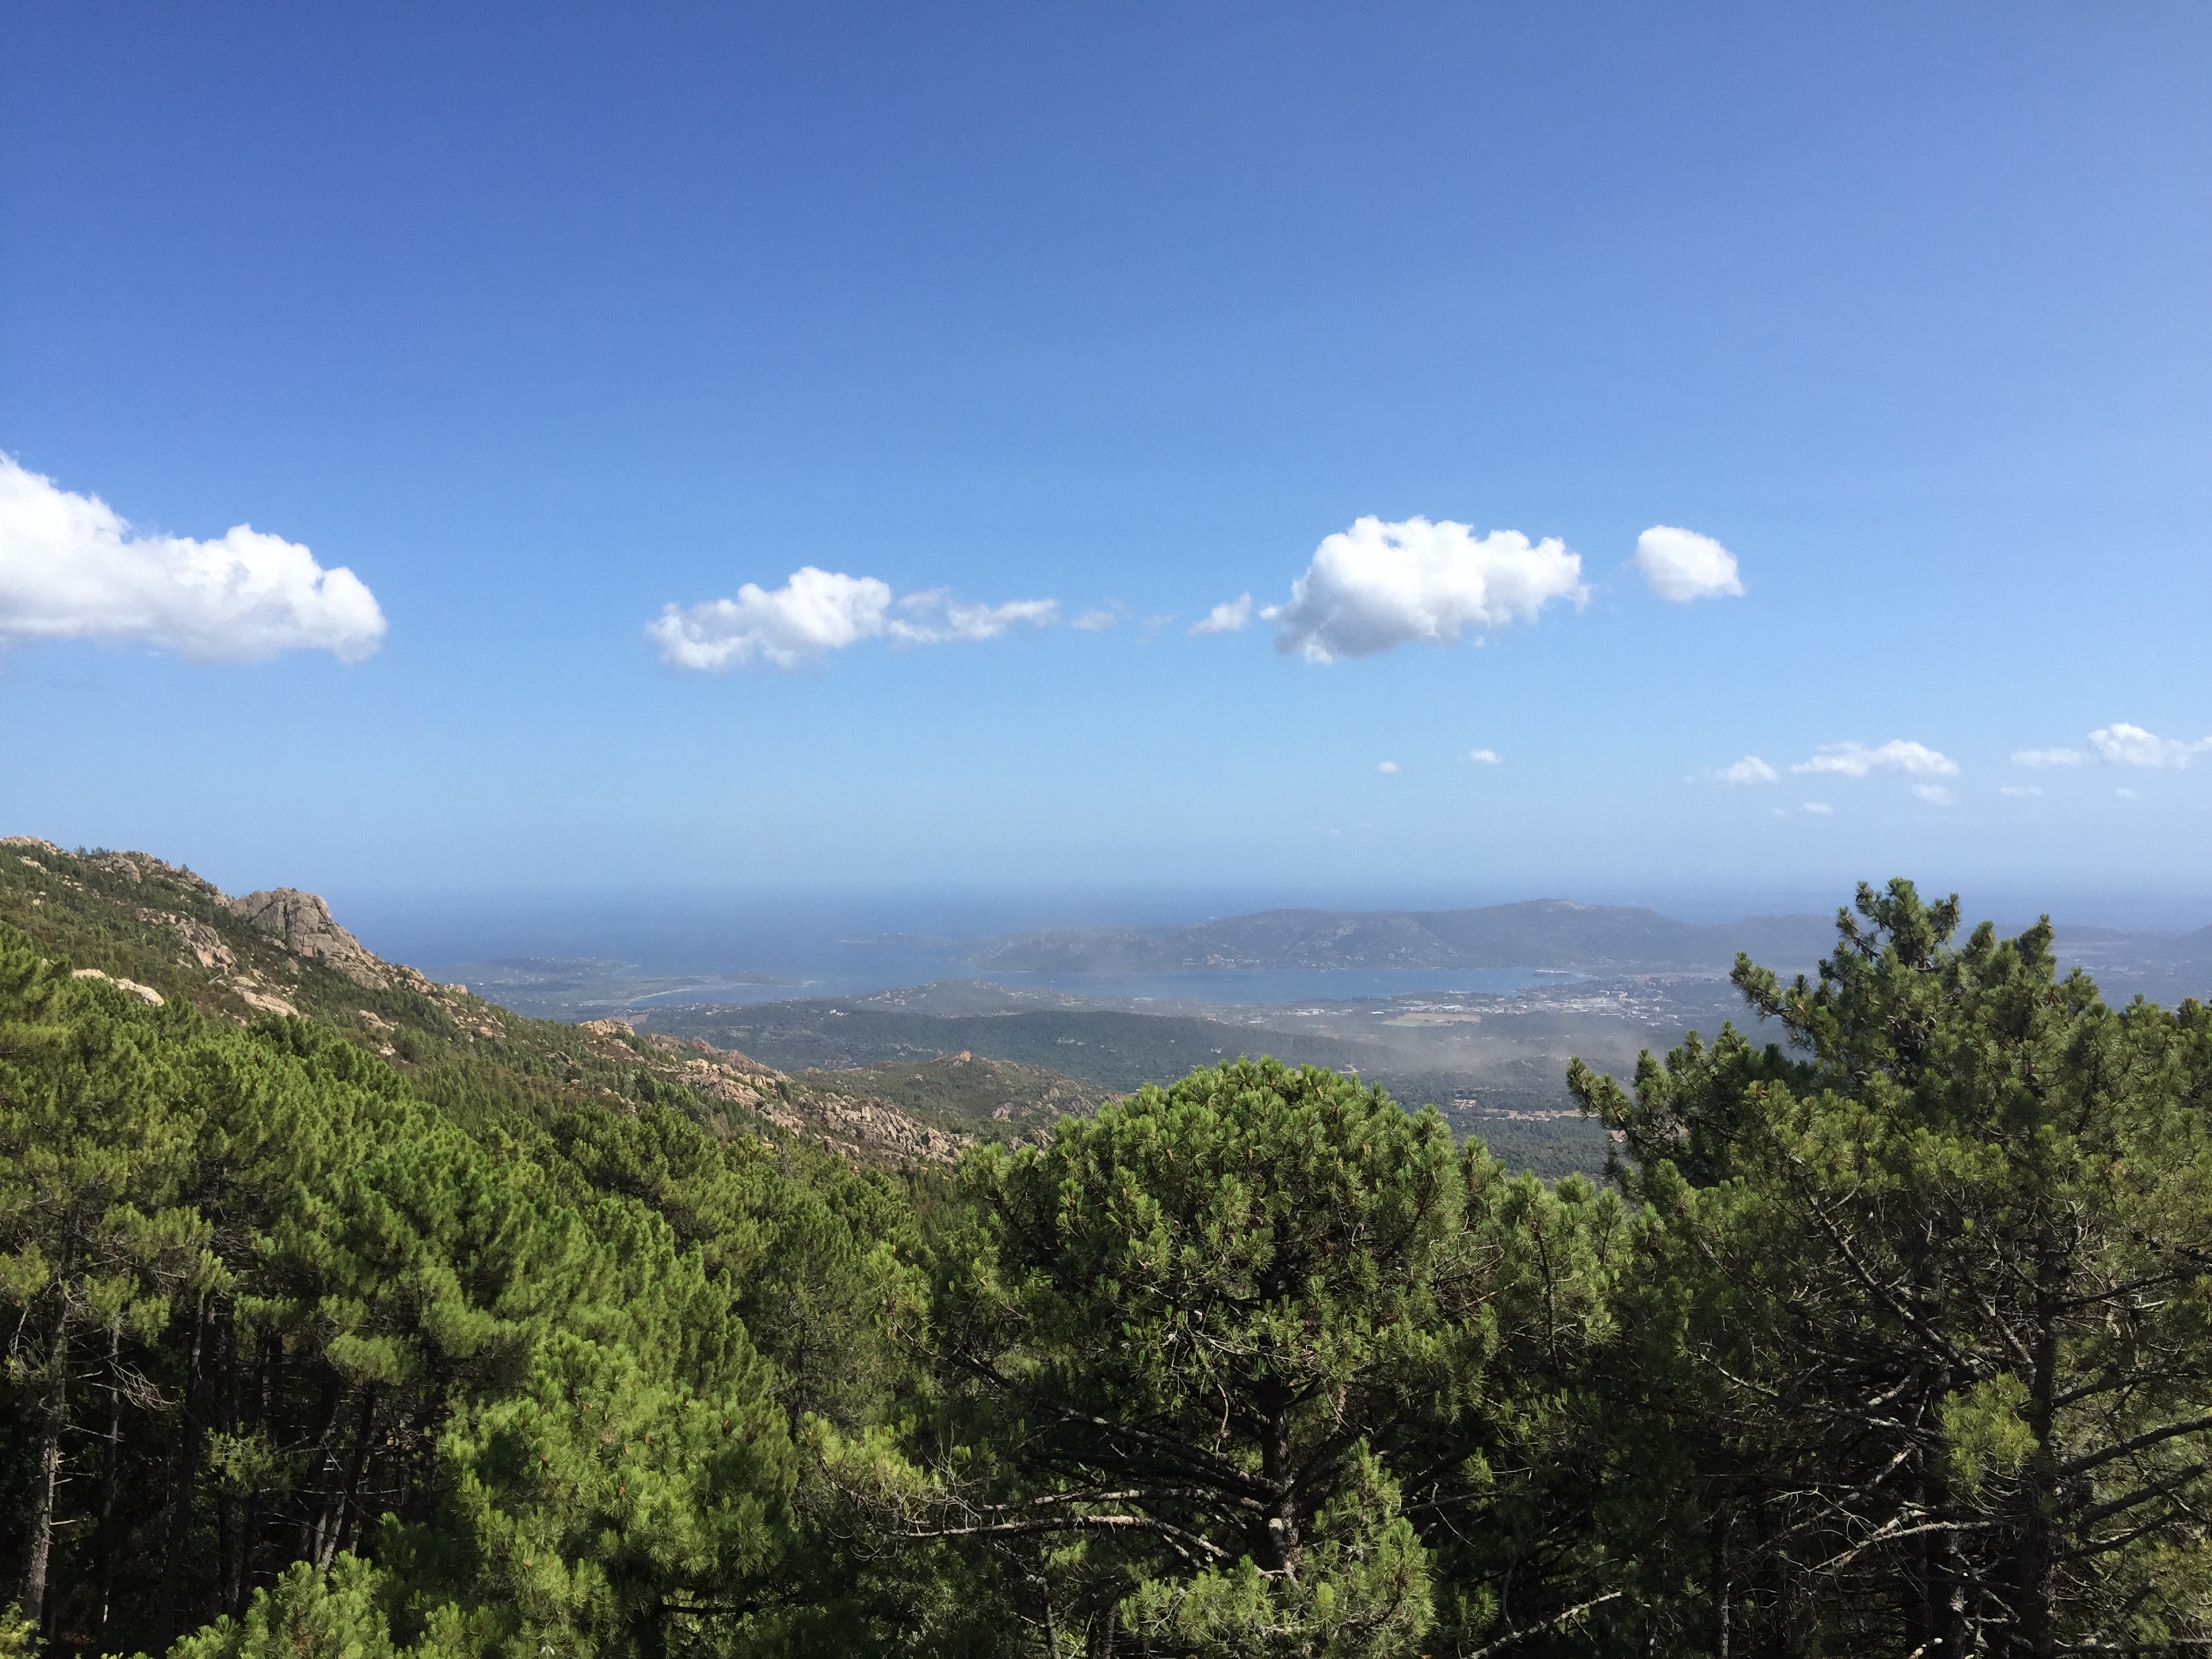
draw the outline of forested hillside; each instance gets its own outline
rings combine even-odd
[[[1644,1062],[1627,1085],[1578,1068],[1572,1086],[1620,1149],[1610,1182],[1516,1176],[1440,1121],[1323,1069],[1231,1061],[995,1142],[956,1139],[886,1102],[775,1075],[739,1055],[521,1019],[368,957],[301,894],[231,900],[137,855],[78,855],[9,845],[0,907],[0,1300],[9,1333],[0,1407],[0,1547],[20,1600],[0,1649],[221,1659],[933,1654],[948,1656],[1888,1655],[2203,1651],[2212,1638],[2212,1022],[2200,1006],[2106,1007],[2083,976],[2058,977],[2045,928],[2004,940],[1899,884],[1860,894],[1817,978],[1786,984],[1745,961],[1736,986],[1790,1043],[1756,1048],[1730,1029]],[[969,1098],[964,1076],[913,1068],[897,1085],[932,1114]]]
[[[154,1006],[181,1000],[222,1024],[241,1026],[270,1015],[302,1017],[406,1075],[422,1096],[469,1122],[492,1100],[576,1104],[641,1097],[684,1099],[709,1116],[830,1146],[864,1161],[950,1160],[976,1126],[941,1110],[926,1121],[866,1091],[865,1079],[826,1074],[804,1083],[706,1041],[641,1037],[620,1020],[567,1024],[529,1018],[367,951],[315,895],[283,889],[227,898],[201,877],[139,852],[73,854],[28,837],[0,838],[0,920],[66,956],[77,975],[105,977]]]

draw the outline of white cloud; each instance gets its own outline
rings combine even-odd
[[[1206,617],[1192,625],[1186,632],[1190,636],[1212,635],[1239,631],[1249,624],[1254,613],[1251,594],[1246,592],[1231,601],[1223,602],[1213,606]]]
[[[1654,592],[1669,601],[1686,602],[1705,597],[1740,596],[1745,592],[1735,557],[1717,540],[1677,526],[1655,526],[1640,533],[1633,561]]]
[[[1711,780],[1729,785],[1741,786],[1776,781],[1779,775],[1775,769],[1758,757],[1747,755],[1731,765],[1711,770],[1702,775]]]
[[[882,637],[917,646],[994,639],[1018,623],[1047,623],[1057,615],[1056,601],[1018,601],[996,606],[954,603],[943,588],[911,594],[894,601],[890,587],[879,580],[825,571],[809,565],[795,572],[775,591],[745,583],[736,596],[681,608],[671,603],[646,631],[669,667],[714,673],[757,663],[788,670],[865,639]]]
[[[1386,760],[1377,763],[1376,769],[1381,773],[1387,775],[1395,774],[1401,769],[1398,763],[1392,760]]]
[[[959,604],[950,598],[950,590],[936,588],[902,597],[895,608],[902,614],[889,620],[884,630],[889,637],[904,643],[925,645],[958,642],[977,642],[1000,637],[1016,624],[1048,625],[1058,617],[1058,602],[1051,599],[1014,601],[995,605]]]
[[[1501,757],[1495,750],[1486,748],[1477,748],[1468,752],[1466,758],[1470,763],[1485,765],[1497,765],[1502,763]]]
[[[1069,627],[1082,631],[1103,631],[1115,627],[1121,619],[1120,614],[1112,609],[1096,608],[1080,613],[1071,620]]]
[[[2120,799],[2132,800],[2138,799],[2138,792],[2131,788],[2123,787],[2116,789],[2116,793]]]
[[[2159,738],[2143,728],[2124,722],[2092,732],[2088,739],[2100,758],[2112,763],[2150,768],[2187,767],[2199,756],[2212,755],[2212,736],[2195,742]]]
[[[677,669],[716,672],[760,661],[788,670],[825,653],[884,633],[893,593],[888,585],[874,578],[856,578],[807,566],[793,574],[781,588],[770,592],[748,581],[733,599],[715,599],[681,609],[672,603],[647,630],[667,665]]]
[[[1445,645],[1468,631],[1493,632],[1517,620],[1533,620],[1545,605],[1557,599],[1584,602],[1579,559],[1554,538],[1533,545],[1517,531],[1498,531],[1477,539],[1465,524],[1416,518],[1394,524],[1368,515],[1321,543],[1306,572],[1293,582],[1290,600],[1259,613],[1278,627],[1277,648],[1320,664],[1382,653],[1413,641]]]
[[[1911,787],[1911,793],[1918,799],[1933,805],[1947,806],[1954,804],[1954,796],[1948,787],[1937,784],[1918,784]]]
[[[2040,786],[2029,785],[2026,786],[2001,786],[1999,793],[2005,797],[2022,799],[2040,797],[2045,793]]]
[[[1954,776],[1960,769],[1948,757],[1917,742],[1893,740],[1872,750],[1855,742],[1822,745],[1812,759],[1791,766],[1791,772],[1800,774],[1832,774],[1861,779],[1876,772],[1921,776]]]
[[[2016,751],[2010,757],[2015,765],[2031,768],[2072,767],[2082,764],[2086,757],[2081,751],[2069,748],[2059,747],[2042,750],[2026,750]]]
[[[135,641],[167,647],[195,660],[260,660],[292,650],[326,650],[347,663],[362,659],[378,649],[388,626],[373,594],[348,568],[320,567],[307,547],[239,525],[217,541],[132,533],[127,523],[97,497],[76,495],[0,454],[0,644],[39,639]]]
[[[1832,813],[1833,809],[1830,804],[1823,802],[1808,801],[1802,804],[1802,811],[1809,814],[1819,815],[1828,815]]]

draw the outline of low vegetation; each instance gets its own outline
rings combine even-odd
[[[920,1121],[966,1134],[996,1139],[1018,1138],[1051,1125],[1062,1117],[1087,1114],[1116,1097],[1112,1091],[1046,1068],[993,1059],[965,1050],[912,1060],[888,1060],[851,1069],[796,1073],[791,1080],[802,1088],[826,1092],[851,1091],[886,1101]]]
[[[948,1656],[1895,1655],[2203,1651],[2212,1623],[2212,1018],[2200,1005],[2106,1006],[2084,975],[2058,975],[2045,927],[2003,939],[1899,884],[1861,893],[1817,976],[1786,983],[1743,960],[1736,987],[1784,1043],[1694,1036],[1623,1084],[1577,1066],[1571,1087],[1616,1146],[1609,1178],[1544,1181],[1333,1071],[1233,1058],[990,1140],[864,1139],[859,1107],[726,1051],[528,1021],[397,976],[374,993],[167,872],[37,850],[0,900],[0,1299],[9,1332],[0,1406],[0,1536],[21,1594],[0,1650],[251,1659],[933,1654]],[[978,1116],[955,1064],[885,1076],[869,1110]],[[140,908],[198,922],[232,957],[185,967],[191,933]],[[241,1002],[240,975],[283,991],[289,1014]]]

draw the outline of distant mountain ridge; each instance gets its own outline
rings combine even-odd
[[[1615,972],[1727,969],[1741,950],[1772,966],[1808,967],[1833,948],[1833,914],[1759,917],[1711,927],[1679,921],[1643,907],[1588,905],[1559,898],[1460,910],[1363,912],[1283,908],[1180,927],[1052,929],[991,941],[972,958],[979,969],[1010,972],[1110,972],[1291,969],[1552,969]]]

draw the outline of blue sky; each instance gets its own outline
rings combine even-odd
[[[0,828],[183,858],[230,888],[298,884],[372,906],[459,893],[1084,894],[1091,908],[1239,901],[1475,902],[1554,893],[1722,911],[1841,897],[1854,879],[1905,872],[2008,907],[2194,927],[2212,917],[2212,12],[2202,7],[144,8],[9,5],[0,96],[0,448],[17,470],[0,565]],[[1671,601],[1631,561],[1654,526],[1723,544],[1744,591]],[[1338,580],[1316,550],[1367,517],[1445,530]],[[171,582],[213,543],[276,585],[252,615]],[[775,594],[806,567],[835,575],[839,647]],[[1300,577],[1375,624],[1300,631]],[[1241,630],[1188,631],[1249,592]],[[1772,781],[1717,781],[1755,756]]]

